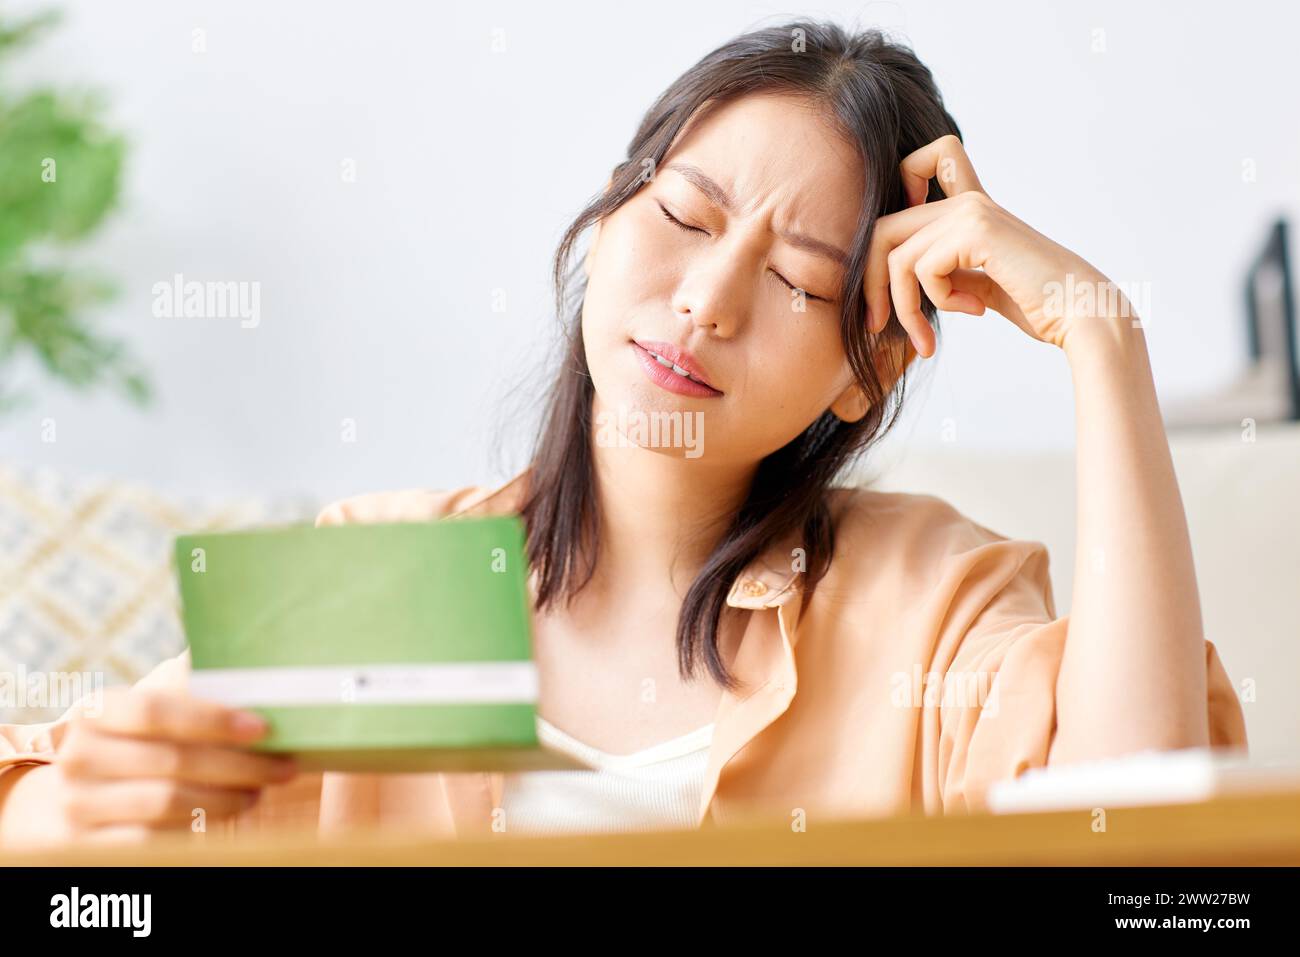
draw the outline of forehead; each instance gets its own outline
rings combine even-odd
[[[706,116],[693,116],[667,154],[661,166],[677,161],[697,166],[733,195],[745,213],[767,208],[807,226],[816,225],[836,233],[842,242],[852,235],[862,200],[864,167],[856,149],[812,101],[794,94],[748,95],[713,108]]]

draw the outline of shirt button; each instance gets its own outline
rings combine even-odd
[[[749,579],[742,584],[742,590],[745,595],[752,597],[758,597],[764,595],[768,590],[767,585],[761,581]]]

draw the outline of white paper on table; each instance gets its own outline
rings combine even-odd
[[[1224,795],[1300,788],[1300,764],[1293,762],[1260,762],[1250,759],[1242,749],[1192,748],[1174,751],[1146,751],[1111,759],[1069,765],[1031,769],[1014,778],[992,784],[986,796],[992,813],[1007,813],[1197,802]]]

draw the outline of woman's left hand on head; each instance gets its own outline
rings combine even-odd
[[[1084,259],[1037,232],[994,202],[983,190],[960,140],[949,134],[908,155],[900,164],[910,207],[876,220],[864,282],[870,332],[879,333],[888,322],[890,299],[918,354],[928,357],[934,354],[936,336],[921,310],[921,288],[939,310],[979,315],[991,308],[1036,339],[1064,348],[1068,333],[1091,316],[1080,314],[1063,295],[1064,290],[1095,282],[1098,294],[1111,287],[1105,277]],[[946,199],[925,203],[930,179],[937,177]],[[1107,295],[1089,297],[1103,308],[1113,299]]]

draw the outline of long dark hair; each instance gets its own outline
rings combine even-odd
[[[797,93],[809,97],[860,151],[864,170],[864,201],[841,290],[841,335],[851,368],[871,407],[860,421],[847,423],[827,410],[792,442],[762,459],[746,499],[693,582],[683,601],[676,632],[680,674],[690,681],[701,660],[716,683],[730,689],[737,685],[719,655],[717,632],[733,580],[771,544],[799,529],[804,555],[805,591],[811,591],[829,566],[836,538],[826,494],[839,473],[890,430],[903,400],[906,375],[886,365],[880,376],[873,354],[885,344],[890,358],[906,332],[893,320],[879,336],[867,332],[861,283],[876,218],[907,206],[899,165],[907,154],[946,134],[961,134],[944,106],[929,70],[906,48],[874,30],[852,33],[833,23],[800,20],[739,35],[707,55],[676,80],[647,111],[604,193],[594,199],[568,227],[554,256],[556,314],[567,319],[560,372],[552,389],[532,460],[528,496],[520,511],[526,524],[528,558],[538,577],[537,607],[569,601],[589,582],[595,570],[600,517],[596,508],[591,426],[594,388],[586,361],[580,325],[586,278],[571,262],[575,243],[589,226],[621,207],[644,184],[643,169],[656,169],[688,118],[743,96],[763,92]],[[923,311],[938,335],[934,306],[923,296]],[[943,194],[932,182],[930,199]],[[886,394],[885,378],[897,380]]]

